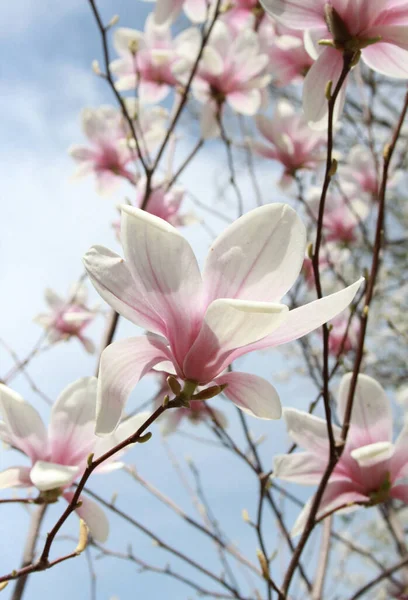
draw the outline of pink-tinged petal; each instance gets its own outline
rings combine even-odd
[[[203,275],[206,295],[209,302],[218,298],[231,298],[269,302],[278,302],[292,286],[298,276],[303,263],[306,243],[306,233],[304,225],[293,209],[285,204],[276,203],[263,206],[248,213],[238,219],[221,234],[210,248]]]
[[[279,160],[279,154],[277,150],[273,146],[269,146],[259,141],[255,140],[250,142],[250,146],[254,152],[265,158],[273,160]]]
[[[98,542],[103,543],[107,540],[109,533],[109,522],[105,513],[97,503],[82,495],[80,498],[81,506],[75,509],[76,512],[79,516],[86,524],[93,539]],[[74,493],[68,491],[63,494],[68,503],[72,500]]]
[[[0,413],[3,418],[8,431],[9,437],[11,444],[22,451],[34,461],[47,455],[48,449],[47,432],[40,416],[37,411],[18,394],[3,384],[0,384]]]
[[[73,145],[68,148],[68,152],[73,159],[79,162],[88,161],[92,160],[95,155],[94,151],[86,147],[81,146],[77,145]]]
[[[165,99],[168,94],[170,90],[170,86],[166,84],[156,82],[144,81],[142,80],[138,86],[138,91],[141,104],[153,104],[158,103]]]
[[[334,91],[341,74],[343,66],[343,56],[341,52],[332,48],[325,48],[323,52],[312,66],[306,76],[303,88],[303,106],[306,119],[309,121],[309,125],[315,129],[327,129],[328,123],[328,102],[325,93],[328,82],[332,80],[332,91]],[[342,91],[337,98],[334,113],[334,121],[336,121],[343,108],[345,95],[344,95],[347,82],[342,85]]]
[[[120,423],[115,431],[110,435],[103,438],[99,438],[94,449],[94,459],[98,458],[119,444],[130,436],[138,431],[138,430],[147,420],[150,416],[152,414],[148,412],[141,412]],[[127,448],[115,454],[111,460],[116,461],[126,451],[132,447],[128,446]],[[100,471],[104,469],[108,461],[105,461],[101,466]]]
[[[155,337],[141,336],[115,342],[106,348],[102,354],[100,364],[100,369],[98,381],[98,390],[96,416],[96,434],[102,436],[109,434],[114,431],[120,420],[124,406],[130,393],[139,381],[153,366],[169,358],[167,347]]]
[[[134,279],[143,290],[144,296],[156,313],[160,315],[166,325],[167,331],[166,336],[170,343],[176,358],[180,363],[195,336],[202,312],[201,301],[201,276],[197,262],[191,247],[184,237],[171,225],[165,221],[144,211],[128,206],[122,206],[122,242],[129,269]]]
[[[374,70],[387,76],[404,79],[408,78],[408,50],[399,47],[388,43],[378,43],[364,49],[362,53],[362,58],[367,65]],[[404,27],[405,31],[408,27]]]
[[[262,100],[261,90],[255,88],[246,90],[229,93],[226,98],[228,103],[232,109],[241,114],[250,116],[255,115],[261,106]]]
[[[257,376],[240,372],[229,372],[218,377],[213,381],[218,385],[228,384],[223,392],[235,405],[246,413],[252,416],[263,419],[279,419],[281,416],[281,405],[278,393],[274,387],[266,380]]]
[[[321,501],[319,509],[316,516],[317,520],[321,519],[335,511],[348,512],[357,508],[360,503],[366,503],[370,501],[369,497],[362,494],[355,490],[355,484],[350,481],[329,481]],[[296,521],[292,531],[293,536],[301,534],[307,521],[313,500],[312,497],[306,504]]]
[[[405,503],[408,503],[408,485],[400,485],[392,487],[390,494],[391,497],[400,500]]]
[[[314,485],[319,483],[327,465],[327,459],[309,452],[302,452],[300,453],[280,455],[274,457],[273,470],[273,477],[278,478],[295,483],[306,485]]]
[[[362,278],[350,286],[340,291],[290,311],[284,323],[271,334],[259,341],[253,344],[248,348],[248,352],[251,351],[274,347],[298,339],[316,329],[333,318],[340,313],[351,303],[364,279]]]
[[[292,440],[301,447],[318,456],[326,466],[329,456],[329,450],[327,426],[326,420],[296,409],[288,408],[283,410],[283,416],[286,423],[287,431]],[[333,432],[336,438],[340,438],[341,429],[333,425]]]
[[[262,0],[261,3],[266,11],[281,23],[292,29],[309,29],[325,26],[324,15],[324,5],[327,0]]]
[[[153,332],[163,334],[165,330],[165,326],[159,315],[153,310],[145,299],[140,285],[133,280],[127,265],[121,257],[108,249],[101,246],[94,246],[83,256],[83,261],[88,274],[95,288],[104,300],[121,315],[132,322]]]
[[[30,468],[26,467],[11,467],[1,472],[0,473],[0,489],[4,489],[14,487],[28,487],[33,486],[30,477]]]
[[[407,453],[408,443],[408,422],[406,422],[395,442],[395,451],[393,456],[390,462],[391,480],[394,481],[404,477],[408,477],[408,457]]]
[[[383,389],[377,381],[367,375],[359,374],[354,398],[353,407],[351,418],[351,426],[347,441],[347,446],[350,450],[378,442],[390,442],[392,439],[392,413],[390,403]],[[341,422],[343,421],[344,415],[346,409],[352,375],[352,373],[347,373],[343,378],[341,382],[338,394],[338,415]]]
[[[241,300],[218,299],[212,302],[207,310],[198,336],[183,362],[183,370],[185,377],[203,384],[210,382],[230,364],[229,356],[239,347],[244,354],[247,345],[263,337],[278,327],[287,316],[288,312],[286,305],[272,303],[252,302]]]
[[[79,465],[92,452],[96,439],[94,434],[97,386],[97,377],[89,377],[80,379],[68,386],[61,394],[52,408],[49,429],[49,436],[52,460],[58,464]]]
[[[208,16],[210,2],[206,0],[185,0],[184,6],[184,10],[188,18],[194,23],[201,23],[205,21]]]
[[[41,491],[46,491],[63,487],[72,483],[72,482],[79,473],[80,470],[78,466],[63,465],[44,461],[37,461],[34,465],[30,472],[30,478],[34,486]]]
[[[183,5],[184,0],[157,0],[154,13],[154,20],[157,25],[161,25],[165,24],[168,20],[174,20],[178,15]]]

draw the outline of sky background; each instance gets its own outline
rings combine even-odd
[[[0,222],[1,336],[23,358],[42,334],[32,317],[45,310],[44,289],[50,286],[63,296],[83,272],[81,257],[92,244],[103,244],[119,252],[110,223],[116,218],[115,205],[123,200],[126,188],[110,199],[97,196],[92,178],[72,182],[74,166],[66,151],[71,144],[83,142],[79,114],[83,107],[112,103],[111,92],[89,67],[94,59],[100,57],[100,39],[87,2],[79,0],[65,2],[20,0],[2,5],[1,43],[0,122],[3,143],[0,148],[2,218]],[[167,440],[190,484],[194,485],[186,459],[191,457],[201,472],[203,485],[215,516],[228,535],[255,564],[258,544],[250,526],[240,517],[244,507],[254,519],[257,499],[255,477],[239,460],[213,445],[195,443],[191,438],[176,434]],[[117,506],[150,527],[157,534],[204,565],[219,571],[217,554],[213,544],[187,526],[124,473],[120,472],[92,478],[90,487],[108,500],[117,492]],[[188,600],[195,593],[169,577],[140,573],[128,562],[112,559],[95,560],[98,600],[144,598],[170,600]],[[76,339],[34,359],[28,372],[46,394],[53,399],[73,380],[94,373],[96,357],[86,355]],[[171,463],[157,426],[152,426],[153,438],[148,444],[132,449],[126,461],[195,518],[200,518]],[[25,598],[91,599],[88,564],[84,556],[30,578]],[[303,381],[280,382],[286,363],[279,353],[261,353],[239,361],[240,369],[260,374],[277,384],[283,404],[305,408],[314,396],[313,388]],[[4,573],[19,566],[30,516],[24,507],[3,506],[0,521],[0,572]],[[149,538],[110,514],[111,533],[106,547],[124,553],[130,543],[136,555],[161,567],[168,563],[182,571],[179,562],[154,546]],[[220,174],[217,158],[212,148],[202,153],[197,164],[186,171],[181,181],[202,201],[210,204],[216,197],[212,183]],[[105,20],[118,13],[121,25],[142,29],[150,4],[131,0],[100,1]],[[272,467],[272,455],[287,448],[287,438],[282,422],[263,423],[253,419],[249,423],[255,436],[268,435],[260,449],[267,469]],[[202,260],[212,236],[197,223],[184,231]],[[49,410],[20,375],[11,385],[38,408],[47,423]],[[134,392],[129,407],[135,407],[151,396],[155,384],[147,377]],[[218,400],[213,406],[221,407],[229,418],[232,433],[243,442],[234,408]],[[275,174],[263,180],[265,201],[285,199],[274,187]],[[4,469],[23,460],[17,453],[0,450],[0,467]],[[43,533],[52,526],[64,508],[63,501],[49,508]],[[75,540],[60,539],[53,546],[53,558],[75,548]],[[268,546],[273,551],[277,537],[276,523],[267,515]],[[99,316],[88,331],[97,344],[103,329],[103,319]],[[64,536],[77,536],[78,522],[73,515],[63,529]],[[0,349],[0,376],[13,365],[11,358]],[[135,334],[135,328],[122,320],[116,339]],[[185,426],[184,432],[210,438],[205,428]],[[254,206],[253,194],[245,181],[241,182],[250,206]],[[273,564],[273,575],[282,571],[282,560],[278,555]],[[223,223],[210,218],[211,229],[222,230]],[[89,287],[91,303],[101,302],[96,293]],[[196,577],[206,588],[215,589],[211,581]],[[2,593],[6,600],[11,595],[12,585]],[[296,510],[288,514],[288,522],[295,520]],[[311,546],[305,560],[314,561]],[[9,497],[10,491],[4,491],[0,497]],[[238,569],[240,582],[247,584]],[[311,495],[307,488],[302,497]]]

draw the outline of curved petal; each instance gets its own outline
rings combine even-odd
[[[351,303],[364,279],[362,278],[350,286],[340,291],[309,303],[305,305],[290,311],[286,319],[281,326],[277,328],[274,332],[250,346],[247,351],[259,350],[280,345],[300,338],[321,326],[332,319],[344,310]]]
[[[387,76],[404,79],[408,78],[408,51],[392,44],[386,43],[377,43],[364,49],[362,53],[362,58],[367,65],[374,70]],[[406,31],[407,27],[402,28]]]
[[[402,501],[406,504],[408,504],[408,485],[404,484],[403,485],[393,486],[390,492],[390,497],[398,499]]]
[[[303,105],[305,116],[312,128],[320,130],[327,129],[328,125],[328,101],[325,94],[328,82],[332,80],[332,91],[334,91],[341,74],[343,66],[343,57],[341,52],[332,48],[325,48],[308,72],[305,79],[303,89]],[[343,85],[336,102],[334,113],[334,123],[342,111],[345,97],[346,81]]]
[[[323,7],[327,0],[260,0],[266,12],[273,16],[281,23],[293,29],[303,29],[321,27],[325,25]]]
[[[0,489],[4,489],[14,487],[29,487],[33,485],[30,478],[30,467],[11,467],[1,472],[0,473]]]
[[[390,442],[377,442],[356,448],[350,452],[352,458],[357,462],[360,467],[371,467],[390,459],[394,453],[395,449],[394,445]]]
[[[366,375],[359,374],[354,399],[351,420],[351,426],[347,440],[347,446],[350,450],[378,442],[390,442],[392,439],[392,415],[390,402],[380,384],[372,378]],[[352,373],[347,373],[343,378],[340,384],[338,395],[338,416],[342,423],[347,403],[352,375]]]
[[[34,461],[47,455],[48,451],[48,446],[47,433],[42,420],[38,412],[17,393],[1,383],[0,385],[0,412],[8,431],[10,443],[22,451]]]
[[[229,372],[218,377],[213,381],[218,385],[228,384],[223,393],[239,408],[249,415],[263,419],[280,419],[282,410],[279,396],[275,388],[266,380],[260,377],[250,374],[238,372]]]
[[[252,116],[260,109],[262,101],[261,89],[253,88],[245,90],[232,92],[227,95],[226,100],[233,110],[240,114]]]
[[[130,271],[134,279],[143,290],[144,297],[166,324],[167,332],[166,336],[178,361],[184,356],[197,332],[198,323],[201,319],[201,277],[197,262],[191,247],[187,241],[172,225],[161,219],[144,211],[128,206],[122,206],[122,223],[121,227],[123,247]]]
[[[125,318],[137,325],[156,333],[164,334],[165,326],[159,315],[153,310],[145,299],[141,287],[133,280],[128,267],[122,257],[102,246],[93,246],[83,257],[84,264],[91,281],[99,294],[110,306]]]
[[[342,481],[329,481],[321,501],[319,509],[316,516],[317,520],[321,519],[335,511],[339,511],[343,512],[353,510],[358,508],[358,503],[368,503],[370,498],[356,491],[354,482]],[[291,533],[294,536],[301,534],[307,521],[313,501],[312,497],[306,504],[297,519]]]
[[[155,365],[169,358],[168,349],[161,341],[154,337],[142,336],[115,342],[106,348],[101,356],[98,384],[95,434],[102,436],[106,435],[114,431],[120,420],[124,406],[129,395],[140,379]]]
[[[203,384],[210,382],[230,364],[229,356],[239,347],[244,354],[247,345],[263,337],[278,327],[289,313],[286,306],[281,304],[254,302],[249,302],[242,300],[218,299],[211,303],[207,310],[200,332],[183,363],[183,370],[185,377]]]
[[[71,384],[62,392],[52,408],[50,421],[49,432],[52,460],[56,463],[78,465],[91,453],[97,439],[94,433],[95,425],[96,398],[97,390],[97,377],[82,378]]]
[[[292,440],[302,448],[304,448],[311,453],[318,455],[321,460],[326,466],[329,456],[329,449],[327,427],[326,420],[296,409],[288,408],[283,410],[283,416],[286,423],[287,431]],[[333,425],[333,432],[336,437],[340,438],[340,429]]]
[[[81,506],[75,509],[76,513],[83,519],[88,527],[92,538],[101,543],[103,543],[107,540],[109,533],[109,522],[105,513],[102,509],[99,504],[82,495],[80,498]],[[64,497],[69,504],[73,497],[74,493],[68,491],[64,493]]]
[[[408,422],[405,422],[404,426],[397,438],[395,442],[395,451],[390,463],[390,471],[391,481],[395,481],[400,478],[408,476],[408,458],[407,454],[408,440]]]
[[[273,470],[273,477],[278,478],[295,483],[306,485],[311,485],[318,484],[321,480],[327,463],[327,459],[325,460],[315,454],[308,452],[300,452],[302,453],[279,455],[274,457]]]
[[[30,478],[34,486],[41,491],[46,491],[62,487],[70,484],[78,474],[80,470],[78,466],[63,465],[44,461],[37,461],[34,465],[30,472]]]
[[[277,203],[263,206],[251,211],[238,219],[221,234],[210,248],[204,270],[203,277],[206,295],[209,303],[218,298],[231,298],[269,302],[278,302],[292,286],[298,276],[303,263],[306,243],[306,234],[305,227],[295,211],[286,204]]]

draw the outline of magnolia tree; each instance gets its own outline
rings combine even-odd
[[[179,581],[175,598],[198,596],[239,600],[308,598],[312,599],[408,598],[408,551],[405,534],[408,497],[407,354],[408,349],[406,251],[408,225],[405,118],[408,107],[408,0],[208,0],[157,0],[144,23],[118,23],[120,17],[102,14],[94,0],[87,1],[95,24],[95,55],[99,33],[103,57],[93,62],[93,75],[102,79],[112,95],[112,104],[82,110],[83,143],[69,148],[79,176],[93,177],[98,193],[110,195],[119,207],[106,227],[118,252],[95,242],[83,258],[85,271],[64,298],[46,289],[47,312],[34,318],[44,333],[23,360],[16,357],[6,341],[16,364],[2,376],[0,392],[0,438],[10,449],[14,465],[0,473],[1,503],[20,503],[30,510],[32,520],[21,566],[0,576],[1,588],[14,600],[22,598],[35,573],[87,558],[130,561],[142,570]],[[28,370],[40,354],[77,339],[76,352],[95,353],[95,373],[85,372],[54,398],[44,425],[41,386],[33,384]],[[199,536],[183,551],[177,538],[167,538],[136,510],[121,508],[122,497],[131,496],[130,479],[158,502],[157,506]],[[211,445],[218,456],[217,474],[230,483],[232,530],[212,509],[214,482],[194,459],[194,448]],[[131,465],[148,464],[156,445],[163,443],[172,461],[174,499],[163,492]],[[116,501],[104,498],[92,488],[94,475],[122,468],[123,486]],[[146,561],[143,541],[133,551],[134,528],[158,545],[156,562]],[[67,554],[59,552],[62,527],[77,537],[74,511],[80,519],[79,540]],[[110,517],[123,519],[122,547],[109,541]],[[187,463],[171,451],[171,436],[182,436],[191,456]],[[184,180],[187,172],[202,180],[202,198],[193,194]],[[91,339],[89,324],[105,317],[102,340]],[[29,380],[33,394],[23,399],[19,392],[17,374]],[[245,469],[245,488],[234,489],[234,469]],[[45,526],[44,518],[51,504],[58,504],[59,518]],[[252,532],[241,545],[233,534],[239,523]],[[153,396],[137,390],[142,377],[155,383]],[[140,576],[133,572],[128,582],[130,597],[137,593]],[[129,322],[129,337],[117,335],[119,323]],[[91,290],[100,303],[91,307],[86,296]],[[235,511],[239,492],[249,504]],[[151,479],[161,480],[160,464]],[[201,260],[204,244],[209,254]],[[180,488],[188,497],[180,501]]]

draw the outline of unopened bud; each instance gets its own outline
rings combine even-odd
[[[222,390],[220,386],[217,385],[203,390],[196,394],[192,397],[192,400],[207,400],[212,398],[220,394]]]
[[[391,148],[390,144],[386,144],[383,150],[383,156],[384,160],[388,160],[390,154]]]
[[[0,585],[0,591],[4,590],[7,586],[9,582],[7,581],[3,581],[5,582],[1,582]]]
[[[313,258],[313,243],[309,243],[307,247],[307,255],[310,260],[314,259]]]
[[[167,383],[173,394],[177,396],[181,393],[182,389],[180,384],[176,377],[172,375],[170,375],[167,379]]]
[[[99,76],[101,75],[101,71],[98,60],[96,60],[96,59],[92,61],[92,69],[95,74]]]
[[[256,553],[261,567],[262,574],[265,579],[269,580],[269,567],[268,562],[262,550],[258,549]]]
[[[329,4],[325,4],[324,9],[325,15],[325,19],[328,28],[334,39],[335,44],[337,44],[341,46],[345,44],[351,37],[347,27],[337,11],[335,10],[333,6]]]
[[[85,549],[87,545],[89,532],[89,528],[88,527],[83,519],[80,519],[80,523],[79,540],[78,544],[74,552],[78,555],[82,553]]]
[[[107,26],[107,28],[109,28],[115,26],[119,21],[119,15],[115,14],[117,15],[112,16],[112,17],[109,22]]]
[[[242,512],[242,518],[246,523],[250,523],[250,519],[249,514],[247,510],[248,509],[243,509]]]
[[[110,503],[111,507],[112,505],[113,507],[116,502],[118,495],[117,491],[116,493],[115,491],[112,495],[112,497]]]
[[[162,405],[165,409],[168,406],[170,398],[169,399],[169,395],[166,395],[163,400]]]
[[[151,438],[152,437],[152,433],[151,432],[147,432],[147,433],[141,436],[136,440],[138,444],[139,443],[144,443],[148,442]]]
[[[88,455],[87,460],[87,466],[90,467],[92,466],[93,461],[94,453],[92,453]]]
[[[332,80],[329,80],[326,85],[325,90],[325,96],[328,101],[330,101],[331,97],[332,87],[333,83]]]
[[[336,174],[337,170],[338,164],[337,160],[334,158],[333,157],[329,172],[329,176],[332,177]]]

